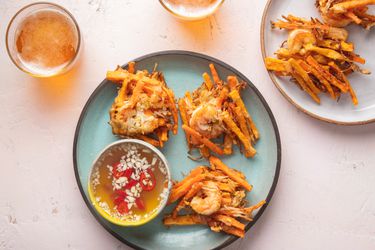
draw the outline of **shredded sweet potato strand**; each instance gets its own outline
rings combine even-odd
[[[180,111],[180,115],[182,122],[183,125],[188,125],[189,118],[188,117],[186,106],[184,99],[180,99],[178,102],[178,106]],[[190,137],[186,132],[185,134],[186,140],[190,149],[191,145]]]
[[[344,93],[348,92],[348,88],[345,83],[343,83],[340,81],[321,66],[313,57],[309,56],[306,60],[308,64],[315,68],[318,72],[322,74],[330,83],[338,88]]]
[[[248,138],[252,138],[254,136],[250,135],[249,129],[248,131],[246,120],[243,113],[242,114],[242,109],[239,107],[234,107],[233,110],[236,116],[235,116],[240,126],[241,131],[244,135],[244,136]]]
[[[356,95],[347,78],[345,75],[335,63],[331,62],[329,64],[336,72],[336,73],[340,75],[340,76],[347,85],[349,89],[349,93],[350,93],[352,99],[352,103],[355,105],[358,105],[358,100]]]
[[[209,64],[209,68],[210,68],[213,79],[215,83],[216,84],[220,85],[221,83],[220,77],[219,76],[215,68],[214,64],[210,63],[212,64]]]
[[[326,48],[322,48],[309,44],[305,46],[305,50],[306,49],[309,51],[313,51],[324,56],[335,60],[350,61],[347,57],[344,56],[340,53],[334,50]]]
[[[241,230],[243,230],[245,229],[245,225],[240,222],[232,217],[224,215],[218,214],[213,216],[214,219],[220,222],[222,222],[228,226],[231,226],[237,228]]]
[[[211,150],[217,154],[222,155],[224,154],[223,150],[218,146],[212,142],[207,138],[202,135],[198,132],[188,126],[184,124],[182,127],[186,133],[190,135],[200,142],[201,143],[208,147]]]
[[[173,189],[176,189],[185,183],[186,180],[187,182],[187,180],[192,178],[198,175],[200,175],[204,173],[206,169],[206,167],[204,166],[199,166],[194,169],[185,177],[183,181],[176,183],[173,187]]]
[[[226,98],[227,98],[228,94],[228,90],[227,88],[223,88],[217,100],[217,108],[222,108],[222,105]]]
[[[246,189],[247,191],[251,191],[252,187],[247,181],[242,178],[235,172],[222,162],[219,158],[212,156],[209,159],[210,163],[218,169],[222,171],[230,178]]]
[[[211,90],[213,86],[213,84],[211,78],[208,74],[209,73],[204,72],[206,73],[203,73],[202,77],[203,77],[205,84],[208,90]]]
[[[254,123],[243,102],[238,91],[236,90],[232,90],[229,94],[229,95],[236,105],[241,108],[242,111],[246,117],[249,127],[250,125],[251,130],[254,135],[255,139],[259,139],[260,138],[260,134]]]
[[[228,114],[227,112],[223,112],[222,116],[224,122],[228,127],[238,138],[242,143],[245,149],[245,156],[248,157],[252,157],[256,154],[256,150],[252,147],[250,140],[250,139],[245,136],[238,127]]]
[[[259,203],[247,208],[244,209],[249,213],[252,213],[253,211],[260,208],[265,204],[266,204],[266,201],[264,200],[260,201]]]
[[[173,188],[171,191],[170,196],[168,202],[169,204],[174,202],[176,201],[183,196],[189,191],[193,184],[202,180],[206,177],[203,173],[202,175],[198,175],[186,180],[182,185],[177,188]]]
[[[138,135],[140,136],[136,136],[140,139],[146,142],[151,144],[152,145],[156,147],[159,147],[160,145],[159,141],[156,140],[149,137],[145,135]]]
[[[225,155],[229,155],[232,154],[233,139],[232,138],[229,134],[227,134],[224,136],[224,140],[223,147],[224,145],[224,150],[223,150]]]
[[[135,73],[135,62],[129,62],[128,65],[128,72],[131,73]]]
[[[296,74],[293,73],[292,76],[296,79],[297,83],[301,86],[303,90],[309,94],[316,103],[320,104],[320,98],[314,93],[313,92],[313,91],[309,89],[307,85],[304,81],[300,75]]]
[[[356,24],[359,24],[363,21],[351,11],[348,12],[344,14],[344,15],[348,17],[353,20]]]
[[[106,79],[117,83],[121,83],[125,78],[127,78],[128,73],[127,72],[119,71],[107,71],[106,78]]]
[[[308,75],[303,69],[299,63],[299,62],[292,58],[288,60],[290,64],[297,74],[299,74],[303,81],[314,94],[316,95],[320,93],[320,91],[314,84],[311,79]]]
[[[223,231],[229,234],[231,234],[241,238],[243,238],[245,234],[245,231],[234,227],[231,227],[224,225],[223,224],[222,229]]]
[[[163,89],[166,93],[169,99],[169,104],[172,114],[174,122],[173,127],[173,134],[175,134],[176,136],[178,129],[178,111],[175,104],[175,101],[173,92],[165,87],[163,87]]]
[[[314,68],[305,62],[303,61],[301,61],[300,64],[304,69],[305,70],[309,72],[315,76],[326,88],[328,92],[332,99],[335,99],[336,97],[336,96],[330,84],[324,77],[321,73],[320,73]]]
[[[199,149],[201,154],[204,158],[208,158],[210,156],[210,152],[208,147],[204,145],[203,146],[202,145],[200,149]]]
[[[237,77],[235,76],[228,76],[227,79],[228,85],[230,89],[231,90],[237,89],[235,88],[237,87],[239,83]]]
[[[268,70],[283,72],[284,72],[288,71],[286,66],[288,62],[279,59],[268,57],[265,59],[265,63]]]

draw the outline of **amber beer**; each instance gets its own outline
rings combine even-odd
[[[66,71],[75,59],[79,48],[79,31],[77,26],[71,16],[55,6],[52,8],[40,8],[29,13],[19,20],[14,30],[13,46],[8,46],[14,49],[10,52],[12,59],[16,65],[25,71],[33,75],[40,76],[52,76]]]

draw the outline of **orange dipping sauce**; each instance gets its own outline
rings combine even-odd
[[[95,198],[95,201],[109,216],[122,220],[137,222],[148,219],[148,217],[158,212],[163,200],[168,199],[168,179],[166,167],[161,159],[153,152],[147,148],[137,144],[127,145],[118,145],[113,147],[101,156],[94,166],[90,178],[90,187]]]

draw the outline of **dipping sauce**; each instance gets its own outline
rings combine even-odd
[[[168,199],[168,185],[169,181],[166,166],[159,156],[148,148],[140,144],[127,144],[114,145],[102,154],[94,166],[90,178],[90,186],[96,204],[112,217],[123,221],[134,222],[138,222],[145,221],[160,210],[160,206]]]
[[[213,13],[224,0],[161,0],[162,3],[171,11],[175,14],[183,18],[190,19],[198,19],[203,18]]]

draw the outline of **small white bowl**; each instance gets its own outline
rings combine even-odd
[[[110,144],[103,149],[98,155],[94,161],[91,168],[88,179],[88,190],[89,196],[93,206],[100,215],[107,220],[114,224],[121,226],[139,226],[144,224],[150,221],[156,217],[163,210],[167,203],[170,192],[172,185],[171,176],[168,163],[164,155],[155,147],[148,143],[141,140],[133,139],[122,139]],[[95,166],[102,157],[106,154],[114,147],[120,146],[126,144],[137,145],[148,149],[160,159],[163,163],[165,167],[166,171],[166,176],[168,184],[167,189],[167,195],[161,202],[159,206],[157,211],[152,214],[147,217],[149,218],[139,221],[127,221],[116,218],[108,214],[103,208],[99,206],[97,201],[96,201],[94,193],[91,186],[91,180],[92,172]]]

